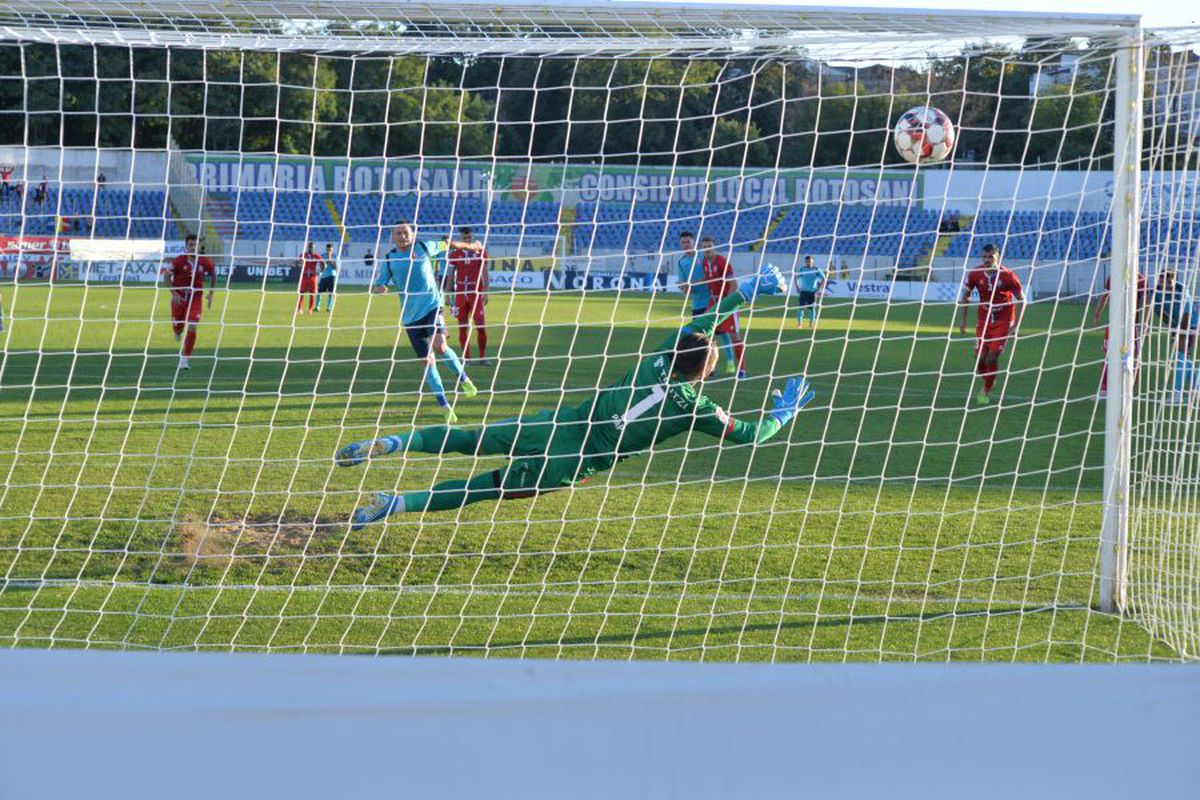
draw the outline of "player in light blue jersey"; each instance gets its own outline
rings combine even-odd
[[[316,302],[316,311],[321,312],[322,295],[328,294],[327,312],[332,312],[334,303],[334,295],[336,283],[336,276],[339,266],[333,245],[327,243],[322,263],[322,268],[318,276],[318,282]]]
[[[1161,274],[1153,292],[1153,308],[1171,334],[1175,344],[1174,391],[1165,398],[1168,405],[1183,405],[1188,402],[1191,392],[1200,388],[1200,377],[1194,359],[1200,332],[1200,315],[1195,304],[1182,283],[1177,280],[1174,270],[1166,269]]]
[[[425,381],[446,414],[447,424],[452,424],[458,420],[447,398],[435,358],[439,356],[451,367],[459,382],[459,391],[466,397],[477,395],[477,389],[467,376],[462,361],[446,342],[444,321],[441,309],[443,301],[434,268],[434,260],[444,255],[449,247],[472,251],[482,250],[482,244],[440,240],[418,241],[413,225],[402,220],[392,230],[392,240],[395,247],[383,257],[373,287],[375,293],[397,292],[401,303],[401,320],[414,351],[426,364]]]
[[[681,256],[677,263],[677,279],[679,287],[686,295],[690,295],[693,318],[703,315],[710,306],[710,296],[702,265],[702,258],[695,248],[694,234],[685,230],[680,235]]]
[[[803,328],[806,317],[811,318],[812,328],[816,328],[818,307],[817,294],[824,285],[825,278],[821,271],[815,266],[813,256],[805,256],[804,265],[796,270],[795,283],[798,294],[799,306],[797,318],[797,328]]]

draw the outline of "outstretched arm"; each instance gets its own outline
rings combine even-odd
[[[684,325],[679,332],[668,337],[662,348],[668,350],[673,348],[679,336],[688,333],[696,333],[707,336],[712,336],[719,325],[744,305],[752,302],[758,294],[773,295],[786,292],[786,284],[781,273],[774,265],[765,264],[758,273],[742,282],[737,291],[726,296],[713,308]]]
[[[788,379],[783,390],[776,390],[773,394],[773,409],[758,422],[753,423],[735,419],[708,398],[702,397],[697,407],[697,417],[696,428],[717,438],[726,439],[739,444],[762,443],[770,439],[802,409],[816,397],[804,376]]]

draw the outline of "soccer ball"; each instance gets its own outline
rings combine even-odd
[[[942,110],[929,106],[917,106],[901,115],[894,128],[893,137],[894,144],[898,152],[905,161],[916,164],[924,164],[940,162],[949,156],[953,149],[955,141],[955,132],[950,118]]]

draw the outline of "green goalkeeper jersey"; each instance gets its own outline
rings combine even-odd
[[[579,418],[589,420],[585,449],[591,469],[606,469],[618,461],[650,449],[658,443],[695,429],[715,437],[741,443],[764,442],[779,430],[781,423],[769,416],[755,423],[736,420],[717,404],[697,391],[695,387],[672,373],[672,355],[679,337],[690,331],[712,336],[717,326],[746,302],[739,291],[723,298],[720,304],[667,338],[658,348],[622,377],[576,409]]]

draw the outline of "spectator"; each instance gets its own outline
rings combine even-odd
[[[11,165],[0,166],[0,202],[6,200],[11,190],[10,180],[15,168]]]
[[[844,258],[841,263],[841,276],[843,280],[848,280],[850,276],[850,272],[849,268],[848,263]]]
[[[36,203],[40,209],[44,206],[48,198],[48,190],[47,181],[45,175],[43,174],[34,197]]]
[[[99,172],[96,179],[97,187],[98,190],[104,188],[106,184],[106,176],[103,172]]]
[[[374,273],[374,267],[375,259],[373,249],[368,249],[364,254],[363,260],[364,264],[370,271],[373,276]]]

